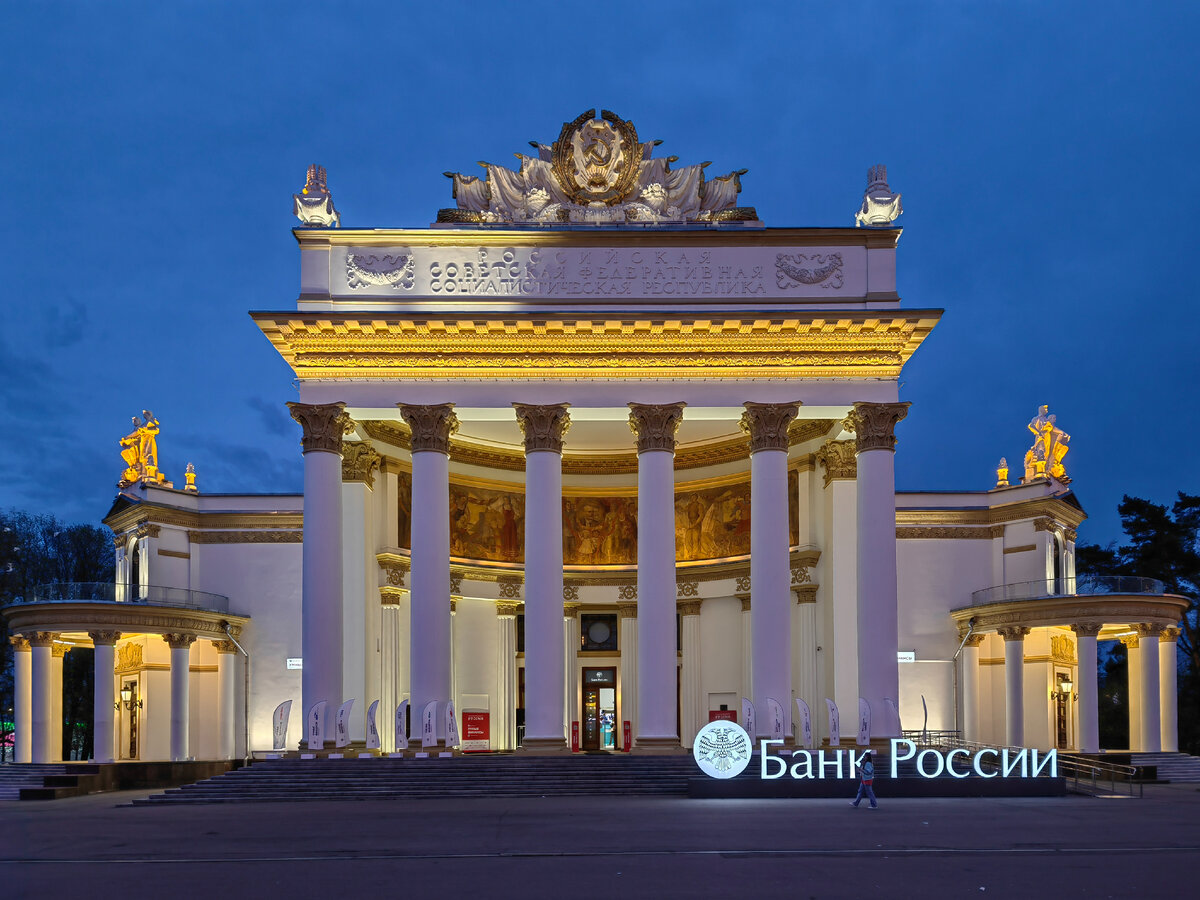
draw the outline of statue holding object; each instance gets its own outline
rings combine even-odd
[[[1051,477],[1065,484],[1070,482],[1063,464],[1063,459],[1069,450],[1068,443],[1071,437],[1056,426],[1056,415],[1048,415],[1048,406],[1044,404],[1026,428],[1036,437],[1034,443],[1025,455],[1024,463],[1025,473],[1024,482]]]

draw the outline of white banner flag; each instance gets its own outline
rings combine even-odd
[[[828,713],[830,740],[830,746],[840,746],[840,718],[838,708],[836,704],[833,700],[826,698]]]
[[[327,702],[323,700],[316,703],[309,711],[306,726],[307,750],[322,750],[325,737],[325,714]]]
[[[408,748],[407,723],[407,717],[409,702],[406,698],[396,707],[394,722],[394,729],[395,747],[396,751],[401,751]]]
[[[460,744],[459,732],[457,724],[453,702],[448,702],[445,709],[445,743],[446,749],[458,748]]]
[[[355,700],[351,699],[346,701],[339,707],[336,718],[335,731],[335,747],[341,748],[347,747],[350,741],[348,729],[349,723],[349,715]]]
[[[860,697],[858,701],[858,732],[856,742],[858,746],[865,746],[869,745],[871,736],[871,708],[868,702],[864,698]]]
[[[899,711],[895,701],[890,698],[883,698],[884,705],[890,716],[889,728],[888,735],[898,736],[902,734],[902,729]]]
[[[800,726],[800,737],[802,741],[802,746],[807,749],[813,749],[813,739],[811,717],[810,710],[806,702],[801,698],[796,698],[795,702],[797,709],[797,720]]]
[[[285,749],[288,722],[292,700],[286,700],[279,705],[273,713],[273,750],[281,750]]]
[[[781,704],[776,700],[772,698],[767,698],[767,703],[771,736],[771,740],[784,740],[785,725],[784,720],[784,712]]]
[[[744,727],[750,739],[751,747],[754,748],[757,744],[756,734],[755,711],[753,703],[748,698],[742,698],[742,714],[744,723]]]
[[[376,723],[376,715],[379,704],[379,700],[375,700],[370,705],[367,712],[367,728],[366,745],[365,749],[369,750],[374,749],[379,749],[381,745],[380,735]]]
[[[437,741],[436,722],[436,715],[437,701],[435,700],[426,704],[422,714],[422,746],[427,747],[436,746]]]

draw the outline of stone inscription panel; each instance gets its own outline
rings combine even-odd
[[[704,301],[734,298],[863,299],[866,291],[866,249],[861,247],[631,248],[478,247],[360,248],[333,247],[330,254],[331,294],[337,298],[406,299],[470,298],[480,300],[521,297],[591,301],[610,301],[694,299]]]

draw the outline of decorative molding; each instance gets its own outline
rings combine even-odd
[[[201,544],[232,544],[265,543],[269,544],[290,543],[303,543],[303,531],[202,531],[188,530],[188,539],[190,543]]]
[[[677,584],[677,597],[695,597],[699,596],[699,582],[682,582]]]
[[[405,579],[409,569],[409,560],[390,553],[381,553],[376,555],[380,568],[384,571],[387,585],[394,587],[401,587],[405,585]]]
[[[287,405],[291,415],[302,427],[302,452],[319,451],[341,453],[343,436],[353,430],[353,424],[343,402],[324,404],[307,404],[290,401]]]
[[[348,252],[346,256],[346,269],[347,285],[351,290],[375,286],[389,286],[394,290],[411,290],[414,284],[415,268],[415,257],[411,252],[396,254],[364,255]]]
[[[1000,627],[996,629],[1006,642],[1013,641],[1023,641],[1025,637],[1030,633],[1031,629],[1029,626],[1019,625],[1010,625]]]
[[[1159,643],[1167,643],[1177,641],[1181,633],[1181,629],[1175,626],[1165,626],[1159,635]]]
[[[563,607],[563,613],[564,619],[573,619],[577,617],[580,610],[581,604],[577,602],[564,602]]]
[[[1054,661],[1069,664],[1077,663],[1077,659],[1074,642],[1066,635],[1050,635],[1050,658]]]
[[[1096,637],[1104,626],[1101,622],[1091,622],[1087,623],[1074,623],[1069,626],[1074,633],[1079,637]]]
[[[701,613],[702,600],[690,600],[688,601],[677,601],[677,614],[684,616],[699,616]]]
[[[616,607],[620,618],[637,618],[638,607],[636,602],[617,602]]]
[[[819,588],[818,584],[813,583],[794,587],[792,589],[796,597],[797,604],[815,603],[817,599],[817,593]]]
[[[851,441],[839,441],[831,440],[825,442],[815,453],[816,462],[824,469],[824,487],[828,488],[832,480],[852,480],[857,478],[857,467],[855,453],[855,443]]]
[[[636,601],[638,597],[637,584],[621,584],[618,588],[618,600]]]
[[[750,592],[752,583],[751,576],[746,575],[737,577],[735,583],[735,590],[739,592]]]
[[[502,599],[520,600],[521,596],[522,578],[514,576],[502,576],[497,579],[498,589],[498,596]]]
[[[461,594],[462,585],[464,577],[462,573],[451,572],[450,577],[450,592],[452,595],[457,594]]]
[[[648,451],[662,451],[675,452],[675,436],[682,421],[685,403],[680,402],[669,404],[643,404],[629,403],[629,427],[637,437],[637,450],[639,454]]]
[[[124,532],[124,538],[128,539],[136,526],[147,523],[191,529],[219,530],[224,529],[262,529],[301,528],[303,523],[303,511],[273,512],[269,511],[237,513],[219,512],[203,512],[156,506],[145,503],[135,504],[104,520],[115,532]]]
[[[751,611],[751,598],[748,596],[738,597],[741,603],[741,609],[743,613]]]
[[[791,569],[791,578],[790,583],[794,585],[811,583],[811,578],[808,566],[796,566]]]
[[[458,598],[451,597],[449,601],[450,611],[451,615],[455,615],[457,611],[457,604]]]
[[[1140,649],[1140,639],[1138,635],[1126,635],[1119,638],[1120,642],[1128,649]]]
[[[768,403],[746,402],[739,424],[742,430],[750,436],[750,454],[768,449],[786,452],[789,446],[789,425],[798,414],[800,402],[769,404]]]
[[[379,588],[381,606],[387,606],[398,607],[406,592],[395,587],[389,586],[383,586]]]
[[[181,649],[188,649],[193,642],[197,639],[197,635],[186,633],[165,633],[160,636],[168,645],[172,650]]]
[[[381,455],[367,442],[343,442],[342,451],[342,482],[361,482],[373,489],[375,472],[380,466],[382,459]]]
[[[1186,598],[1173,595],[1148,596],[1115,594],[1111,595],[1071,595],[999,602],[951,610],[951,617],[962,626],[974,619],[976,631],[993,631],[1005,626],[1050,627],[1074,627],[1073,623],[1109,623],[1154,622],[1165,625],[1177,623],[1190,603]]]
[[[950,539],[993,539],[992,529],[988,527],[934,527],[897,527],[896,532],[897,539],[933,539],[937,540]]]
[[[157,550],[157,555],[165,557],[185,559],[190,559],[191,555],[189,552],[177,551],[159,548]]]
[[[195,633],[207,639],[211,637],[226,638],[222,623],[228,623],[234,636],[238,637],[249,618],[228,613],[195,609],[167,608],[144,603],[122,603],[78,601],[49,604],[27,604],[8,608],[5,612],[10,632],[24,634],[32,640],[32,633],[80,632],[114,630],[129,634],[143,633],[188,632]]]
[[[985,639],[986,634],[977,632],[968,632],[966,628],[960,627],[958,630],[959,637],[962,642],[964,647],[979,647]]]
[[[134,536],[139,539],[144,538],[158,538],[162,530],[158,524],[142,523],[137,526],[133,532]]]
[[[1002,550],[1003,554],[1012,554],[1036,550],[1037,549],[1036,545],[1020,545],[1022,546],[1007,547]]]
[[[901,525],[997,525],[1032,520],[1039,516],[1059,523],[1063,527],[1076,527],[1087,517],[1080,509],[1058,497],[1037,497],[1031,499],[990,508],[960,509],[921,509],[903,508],[897,510],[897,523]],[[1052,530],[1044,525],[1039,530]]]
[[[855,402],[853,409],[844,422],[844,428],[855,434],[857,453],[879,450],[895,451],[896,442],[894,431],[896,424],[905,418],[911,403],[883,403]]]
[[[59,632],[36,631],[30,634],[26,634],[27,639],[32,648],[49,647],[53,647],[55,642],[60,636]]]
[[[63,658],[74,647],[56,643],[51,646],[51,653],[54,658]]]
[[[564,601],[579,601],[579,585],[573,584],[564,584],[563,591],[563,597]]]
[[[419,405],[397,404],[404,420],[410,430],[410,445],[412,452],[433,451],[449,455],[450,451],[450,436],[458,431],[459,423],[452,403],[431,405]]]
[[[562,454],[564,438],[571,424],[568,408],[569,404],[535,405],[513,403],[519,426],[523,435],[525,452],[550,451]]]
[[[88,633],[94,645],[114,645],[122,638],[122,632],[113,630],[108,630],[104,631],[90,631]]]
[[[143,664],[143,647],[141,643],[131,643],[118,646],[115,672],[124,672],[140,668]]]
[[[776,284],[781,289],[790,289],[802,285],[818,285],[824,289],[840,289],[843,285],[843,260],[840,251],[826,254],[785,254],[781,253],[776,255]]]
[[[1158,638],[1161,634],[1165,626],[1155,623],[1136,623],[1131,626],[1138,632],[1139,637],[1151,639]]]
[[[31,645],[28,639],[21,635],[13,635],[9,637],[10,645],[14,648],[14,652],[31,652]]]
[[[233,654],[237,652],[237,646],[232,640],[212,640],[211,643],[218,654]]]

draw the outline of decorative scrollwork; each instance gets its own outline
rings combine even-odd
[[[776,254],[776,274],[777,286],[782,289],[794,288],[798,285],[818,285],[825,289],[837,290],[843,287],[843,260],[840,252],[824,254]]]
[[[415,272],[415,258],[411,253],[405,254],[361,255],[349,252],[346,258],[346,271],[348,287],[352,289],[358,289],[370,286],[390,286],[395,290],[411,290],[414,284]]]

